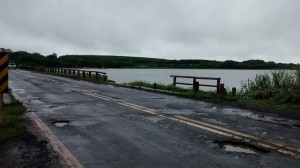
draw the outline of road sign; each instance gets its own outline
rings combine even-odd
[[[0,94],[5,93],[9,92],[8,91],[8,52],[0,52]]]

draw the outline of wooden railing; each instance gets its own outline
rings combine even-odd
[[[103,81],[113,82],[115,81],[108,81],[107,76],[108,75],[104,72],[96,71],[84,70],[73,68],[51,68],[39,66],[37,67],[26,66],[22,66],[21,69],[30,70],[47,73],[54,74],[62,75],[66,75],[72,77],[74,77],[80,79],[90,79]]]
[[[91,79],[93,78],[97,80],[101,80],[106,81],[107,79],[107,74],[104,72],[97,71],[83,70],[71,68],[44,68],[44,72],[57,74],[73,76],[79,78],[87,79]]]
[[[189,76],[185,76],[171,75],[170,77],[174,78],[173,79],[173,83],[171,84],[175,87],[177,84],[184,85],[192,85],[194,91],[199,91],[199,86],[210,87],[215,87],[218,93],[222,92],[224,89],[224,84],[221,84],[221,78],[204,77]],[[198,79],[201,80],[216,80],[216,85],[202,84],[199,83]],[[178,77],[179,78],[192,79],[192,83],[177,82]]]

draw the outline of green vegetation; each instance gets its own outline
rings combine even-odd
[[[289,104],[294,105],[300,105],[300,70],[298,70],[294,73],[289,73],[285,71],[274,71],[271,75],[265,74],[261,75],[257,75],[255,79],[246,81],[242,84],[242,88],[239,94],[239,96],[241,99],[253,101],[263,101],[263,103],[267,103],[275,105]]]
[[[294,73],[290,73],[282,70],[283,71],[274,71],[271,75],[265,74],[261,75],[257,75],[255,79],[246,81],[242,83],[242,86],[236,97],[232,97],[231,94],[227,90],[227,94],[224,95],[209,91],[203,91],[195,92],[190,89],[186,89],[178,87],[174,87],[170,85],[157,84],[155,89],[174,92],[173,95],[175,95],[198,99],[220,100],[233,101],[240,104],[255,104],[260,105],[269,106],[287,109],[300,109],[300,70],[298,70]],[[148,82],[140,81],[136,81],[128,84],[134,86],[150,88],[154,88],[154,84]]]
[[[178,96],[187,97],[189,98],[202,100],[204,99],[215,100],[219,100],[236,101],[236,97],[234,97],[230,96],[230,93],[226,94],[217,94],[216,91],[200,91],[194,92],[193,90],[179,87],[173,87],[172,85],[156,84],[156,89],[163,91],[170,91],[168,92],[163,92],[165,93]],[[135,81],[137,82],[132,82],[127,85],[149,88],[154,88],[154,84],[144,81]]]
[[[177,92],[181,93],[188,92],[192,89],[187,89],[179,87],[173,87],[172,85],[156,84],[156,88],[160,90],[164,90],[169,91]],[[142,87],[150,88],[154,88],[154,84],[151,83],[146,81],[137,81],[129,83],[129,85],[137,86]]]
[[[198,69],[295,69],[300,68],[300,64],[293,64],[291,63],[287,64],[271,62],[266,62],[262,60],[250,60],[239,62],[231,60],[223,61],[197,59],[192,59],[188,60],[184,59],[180,60],[172,60],[152,58],[138,57],[123,56],[103,55],[68,55],[57,57],[56,53],[46,56],[44,56],[38,53],[30,53],[23,51],[19,51],[17,52],[12,52],[9,56],[10,62],[13,62],[17,64],[17,66],[30,67],[42,66],[47,67],[70,67],[74,68],[78,67],[109,68],[175,68]]]
[[[8,104],[4,104],[3,110],[4,112],[4,123],[1,127],[0,125],[0,141],[1,141],[8,138],[19,135],[25,131],[25,129],[22,124],[22,119],[20,115],[26,110],[22,103],[13,99],[13,101],[12,102]]]

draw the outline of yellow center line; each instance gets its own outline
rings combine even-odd
[[[280,153],[287,155],[292,156],[298,159],[300,159],[300,149],[289,147],[286,146],[279,143],[271,142],[262,139],[262,138],[240,132],[235,131],[230,129],[223,128],[218,126],[195,120],[181,116],[175,115],[177,116],[167,116],[162,114],[156,110],[135,104],[127,102],[114,99],[107,96],[102,95],[95,93],[90,93],[84,90],[76,89],[70,89],[72,90],[80,92],[84,94],[98,98],[106,101],[110,101],[118,104],[124,106],[150,114],[154,115],[177,122],[197,128],[220,135],[233,138],[238,140],[242,140],[245,142],[255,145],[257,145],[264,148],[274,150]]]
[[[214,125],[203,122],[196,120],[191,119],[181,116],[175,116],[176,118],[180,118],[180,119],[195,123],[203,125],[216,129],[227,132],[238,135],[238,136],[242,136],[248,138],[250,138],[254,140],[260,140],[262,139],[251,135],[250,135],[243,133],[228,129],[224,128]]]

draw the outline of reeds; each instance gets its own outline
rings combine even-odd
[[[300,70],[293,72],[289,72],[283,70],[279,71],[274,71],[270,74],[256,75],[255,79],[251,80],[248,79],[246,82],[242,82],[242,86],[239,94],[241,98],[248,99],[267,99],[276,104],[293,103],[300,103]]]

